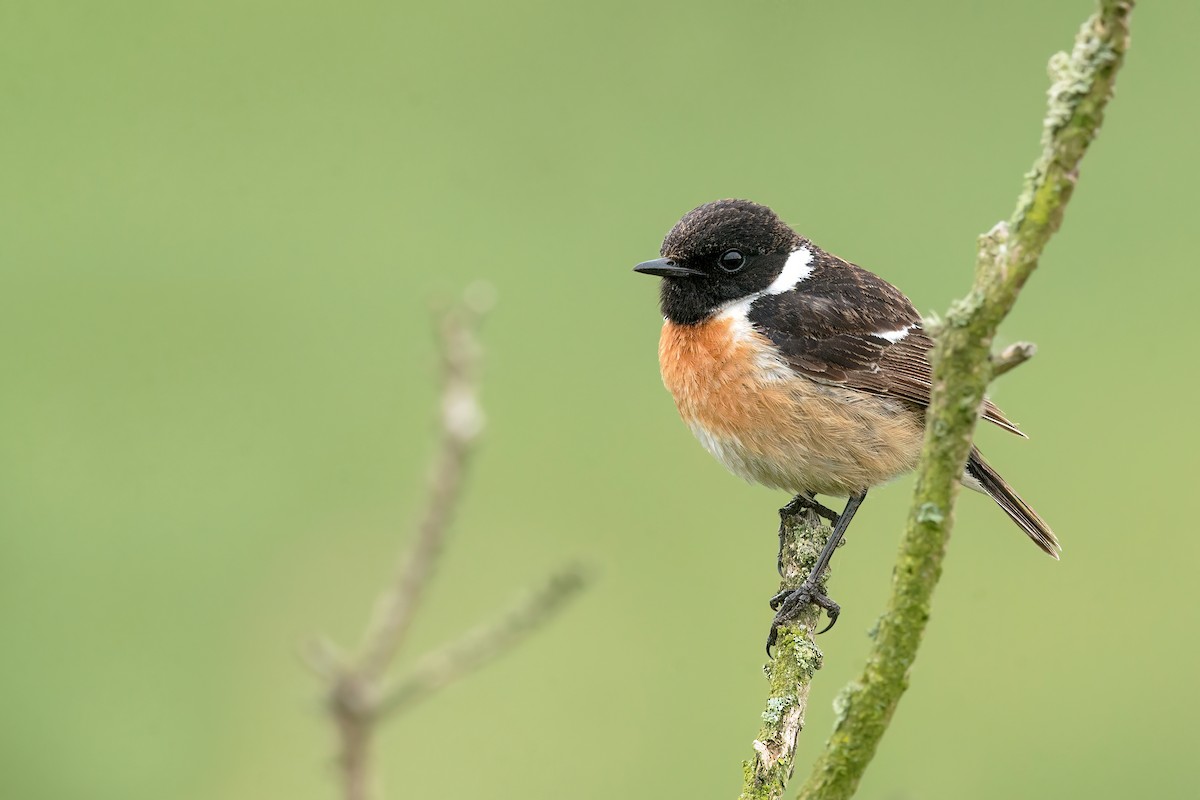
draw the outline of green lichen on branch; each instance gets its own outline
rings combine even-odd
[[[990,349],[997,327],[1011,309],[1049,239],[1061,224],[1065,207],[1076,185],[1079,163],[1098,130],[1128,44],[1132,0],[1101,0],[1099,10],[1082,26],[1071,54],[1056,54],[1049,62],[1052,80],[1040,154],[1029,174],[1012,218],[981,237],[974,287],[965,299],[954,304],[939,326],[933,360],[933,388],[922,455],[911,511],[897,561],[888,605],[874,634],[874,642],[862,674],[839,695],[836,727],[798,796],[802,800],[839,800],[852,796],[904,692],[926,623],[952,525],[954,504],[978,417],[978,409],[992,375]]]
[[[813,634],[821,620],[822,611],[813,604],[804,609],[796,621],[781,626],[772,659],[765,668],[770,689],[762,716],[762,726],[753,744],[755,756],[743,763],[744,783],[740,800],[774,800],[781,797],[793,770],[796,741],[804,722],[810,684],[815,673],[822,665],[822,654],[813,640]],[[832,530],[809,511],[795,515],[785,515],[781,521],[784,533],[782,558],[783,570],[782,588],[797,588],[815,566],[818,557]]]

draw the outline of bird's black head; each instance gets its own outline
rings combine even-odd
[[[702,205],[685,215],[666,236],[660,251],[662,258],[636,265],[635,271],[661,277],[661,307],[664,317],[678,324],[694,324],[704,321],[725,304],[765,290],[779,277],[791,254],[805,242],[769,208],[744,200],[726,199]]]

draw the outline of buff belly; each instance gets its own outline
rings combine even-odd
[[[809,492],[840,496],[862,491],[916,467],[923,433],[921,416],[901,401],[797,377],[778,357],[771,342],[736,317],[720,316],[699,325],[664,324],[659,353],[663,378],[685,422],[706,449],[734,473],[750,481],[792,493]]]

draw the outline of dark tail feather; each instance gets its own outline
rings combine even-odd
[[[981,488],[998,503],[1001,507],[1041,549],[1056,559],[1061,548],[1060,544],[1047,524],[983,458],[979,450],[973,447],[966,468],[967,475],[979,482]]]

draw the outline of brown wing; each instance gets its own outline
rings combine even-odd
[[[774,343],[794,370],[817,380],[902,399],[922,408],[928,407],[931,385],[931,367],[928,356],[934,341],[920,328],[920,315],[900,291],[876,275],[823,252],[814,257],[812,273],[789,292],[761,296],[752,305],[748,319]],[[984,400],[981,416],[999,426],[1024,437],[1018,428],[989,400]]]

